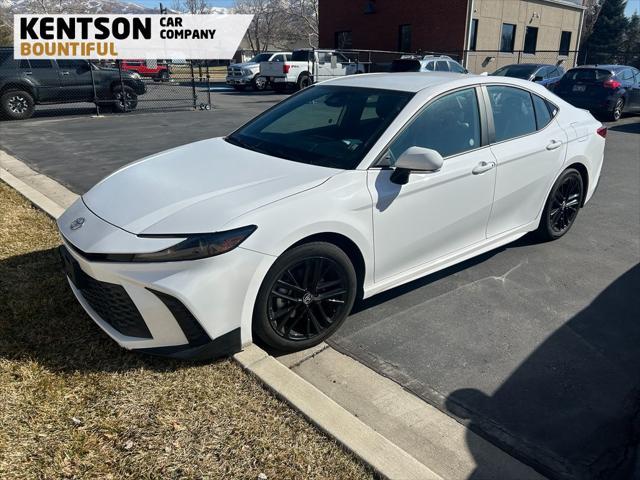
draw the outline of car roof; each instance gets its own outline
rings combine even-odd
[[[402,91],[414,93],[429,89],[437,89],[441,86],[448,84],[455,88],[488,83],[495,84],[505,84],[527,89],[537,93],[549,93],[547,89],[527,80],[509,77],[500,77],[484,75],[462,74],[447,72],[400,72],[396,73],[374,73],[343,76],[321,82],[317,85],[345,86]]]
[[[599,69],[617,71],[628,68],[633,68],[625,65],[607,64],[593,64],[591,65],[583,65],[572,68],[575,69]]]

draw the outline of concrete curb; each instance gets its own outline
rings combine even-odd
[[[273,392],[297,410],[316,426],[346,448],[383,478],[409,480],[442,480],[442,478],[412,456],[364,423],[317,388],[255,345],[250,345],[232,357],[242,368],[256,376]],[[0,149],[0,179],[15,189],[36,206],[56,220],[78,196],[50,178],[36,172],[20,161]]]
[[[384,478],[409,480],[414,479],[419,480],[440,479],[442,478],[396,445],[358,419],[318,389],[261,349],[254,345],[250,345],[243,351],[234,355],[234,359],[244,368],[255,375],[275,393],[299,411],[316,426],[352,452]]]

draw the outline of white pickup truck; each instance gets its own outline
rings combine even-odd
[[[268,81],[263,76],[259,75],[260,63],[264,61],[274,62],[281,65],[286,61],[291,59],[291,52],[278,52],[270,53],[267,52],[258,54],[247,62],[234,64],[230,65],[227,69],[226,83],[237,90],[244,90],[247,86],[251,86],[254,90],[261,91],[265,89],[268,85]]]
[[[302,89],[314,83],[336,77],[357,73],[364,73],[364,66],[351,61],[343,53],[332,50],[317,50],[303,49],[292,52],[291,60],[283,63],[269,61],[260,63],[260,76],[267,78],[275,90],[283,91],[287,88]]]

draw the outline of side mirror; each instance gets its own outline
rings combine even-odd
[[[486,71],[485,71],[481,73],[480,76],[487,76],[490,74]]]
[[[411,171],[426,172],[434,172],[440,170],[443,164],[443,158],[436,150],[415,146],[409,148],[399,156],[395,164],[395,169],[391,177],[391,181],[398,184],[407,184],[409,176]]]
[[[543,80],[543,77],[541,76],[535,76],[533,79],[534,82],[538,82]]]

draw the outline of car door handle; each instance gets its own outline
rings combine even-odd
[[[471,172],[475,175],[483,173],[490,170],[494,168],[496,164],[495,162],[491,162],[481,161]]]
[[[68,71],[63,71],[60,73],[64,76],[67,76],[71,73]]]
[[[557,140],[552,140],[546,147],[547,150],[553,150],[559,148],[562,144],[562,142]]]
[[[29,71],[25,72],[25,75],[29,75],[30,76],[34,74],[32,73],[34,72]]]

